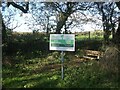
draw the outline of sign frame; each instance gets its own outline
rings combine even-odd
[[[50,38],[49,49],[51,50],[64,51],[75,51],[75,34],[50,34]]]

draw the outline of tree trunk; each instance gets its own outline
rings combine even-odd
[[[6,27],[3,20],[2,15],[0,12],[0,17],[2,21],[2,43],[5,43],[6,41],[7,34],[6,33]]]
[[[47,22],[46,30],[46,34],[50,33],[49,32],[48,24]]]
[[[115,35],[115,40],[114,40],[116,44],[120,44],[120,18],[119,16],[119,21],[118,28]]]
[[[0,20],[0,50],[2,47],[1,48],[2,41],[2,22]],[[0,11],[0,19],[2,19],[2,15]],[[1,2],[0,4],[1,6]],[[2,51],[2,50],[1,49],[1,51]],[[1,53],[1,52],[0,51],[0,53]],[[1,58],[1,60],[2,60],[2,59]]]
[[[108,35],[107,30],[107,24],[106,20],[107,22],[107,17],[104,12],[103,9],[103,4],[101,8],[102,16],[103,27],[104,35],[103,34],[104,42],[103,43],[105,46],[108,40],[108,36],[107,33]]]
[[[103,21],[103,25],[104,29],[103,27],[104,34],[103,38],[104,36],[104,43],[106,46],[109,42],[109,37],[111,32],[110,29],[109,24],[110,23],[106,22],[107,18],[105,15],[105,20]]]
[[[61,33],[61,30],[64,25],[65,25],[67,18],[63,19],[63,20],[58,22],[57,25],[56,33],[58,34]]]
[[[108,40],[109,37],[106,30],[105,32],[104,30],[104,44],[107,44],[109,39]]]
[[[120,16],[118,22],[119,22],[117,32],[116,30],[115,38],[114,42],[117,44],[120,44]],[[116,2],[116,4],[119,10],[120,10],[120,1],[118,2]]]
[[[65,31],[65,35],[66,34],[68,33],[66,25],[66,22],[65,25],[65,29],[64,27]]]
[[[115,25],[116,24],[112,23],[112,38],[114,42],[115,36]]]
[[[61,30],[62,28],[65,24],[67,20],[67,18],[70,16],[65,16],[65,14],[62,18],[61,16],[57,24],[57,26],[56,33],[59,34],[61,33]]]
[[[90,31],[88,32],[89,34],[89,41],[90,39]]]

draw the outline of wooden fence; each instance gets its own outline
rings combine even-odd
[[[105,34],[101,31],[96,31],[92,32],[94,31],[89,32],[91,31],[87,31],[85,32],[79,32],[75,33],[75,34],[77,38],[86,39],[103,39],[103,34]]]

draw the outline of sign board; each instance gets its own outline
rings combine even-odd
[[[50,43],[49,47],[50,45],[50,50],[54,50],[63,51],[75,51],[75,35],[73,34],[50,34],[50,41],[49,45]]]

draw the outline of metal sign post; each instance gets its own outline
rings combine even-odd
[[[62,50],[61,55],[61,76],[63,80],[64,78],[64,63],[63,65],[64,61],[64,54]]]
[[[49,46],[50,50],[56,50],[61,51],[61,55],[60,57],[61,59],[60,58],[61,62],[61,78],[64,79],[64,55],[63,51],[75,51],[75,35],[73,34],[50,34],[50,41]]]

